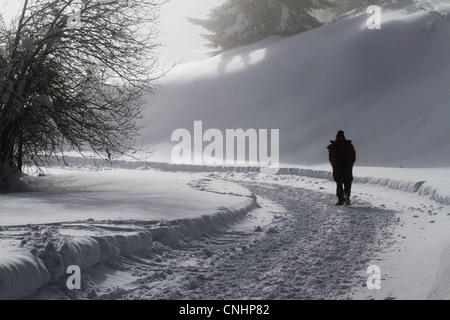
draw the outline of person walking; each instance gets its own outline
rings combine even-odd
[[[356,152],[351,140],[346,139],[343,130],[339,130],[336,136],[336,141],[330,140],[331,144],[327,148],[329,152],[329,160],[333,170],[333,178],[337,185],[336,194],[338,198],[338,202],[336,205],[350,204],[350,199],[353,176],[353,166],[356,160]]]

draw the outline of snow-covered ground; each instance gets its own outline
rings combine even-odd
[[[100,220],[171,220],[183,218],[192,218],[211,213],[218,204],[225,205],[231,209],[247,205],[250,193],[239,186],[223,183],[217,185],[213,182],[201,179],[197,176],[170,173],[152,172],[141,170],[110,170],[90,171],[62,170],[52,169],[48,176],[33,176],[23,179],[33,188],[41,192],[29,193],[25,197],[21,194],[13,194],[3,195],[0,207],[2,214],[0,218],[0,225],[21,225],[25,220],[29,224],[66,222],[91,219]],[[208,199],[204,197],[202,190],[210,191]]]
[[[367,183],[355,183],[353,192],[354,202],[351,207],[336,210],[341,219],[352,218],[357,220],[359,231],[369,238],[372,236],[377,239],[369,244],[373,246],[369,251],[372,255],[365,263],[366,269],[362,269],[360,273],[360,286],[354,286],[346,298],[359,299],[385,299],[389,298],[400,299],[449,299],[449,284],[444,271],[448,269],[450,262],[448,258],[450,222],[450,215],[449,206],[420,196],[418,192],[402,191],[402,183],[388,186],[377,184],[378,178],[382,176],[383,168],[378,168],[376,178],[372,179]],[[333,182],[319,179],[292,175],[280,176],[259,176],[250,180],[262,180],[289,188],[294,187],[305,188],[316,192],[328,194],[333,194],[336,186]],[[377,265],[381,268],[382,276],[382,290],[368,290],[363,283],[368,277],[366,270],[369,265]],[[387,169],[384,175],[384,179],[391,178],[390,174],[391,170]],[[371,219],[377,220],[376,225],[371,225]],[[342,250],[337,253],[344,255],[349,253]],[[353,236],[359,236],[352,227]],[[405,182],[411,178],[407,174]],[[374,227],[381,229],[374,231]]]
[[[15,195],[14,203],[22,203],[24,210],[39,211],[39,216],[29,216],[20,224],[20,212],[14,209],[9,195],[1,195],[0,264],[1,298],[64,299],[326,299],[449,299],[448,252],[450,245],[450,206],[416,190],[401,187],[418,178],[427,180],[423,170],[417,170],[418,177],[411,176],[412,169],[401,175],[401,169],[355,168],[355,172],[374,173],[374,178],[358,182],[359,175],[355,176],[353,202],[350,207],[335,207],[334,183],[324,175],[326,168],[303,168],[303,172],[271,174],[262,173],[255,168],[243,169],[203,167],[203,173],[186,165],[182,171],[154,169],[151,163],[146,167],[138,169],[50,169],[48,175],[28,177],[29,183],[42,191]],[[65,268],[75,264],[82,269],[82,290],[67,290]],[[381,268],[381,290],[367,289],[366,282],[370,275],[365,272],[371,264]],[[384,184],[384,179],[394,179],[398,183]],[[106,215],[103,206],[115,214]],[[449,171],[442,168],[441,175]]]
[[[171,245],[178,241],[179,235],[166,225],[168,221],[178,221],[181,234],[192,235],[225,226],[243,218],[243,214],[249,211],[257,205],[255,199],[249,191],[235,184],[223,181],[214,181],[197,175],[138,170],[100,170],[81,171],[54,169],[46,176],[31,176],[23,178],[36,192],[1,195],[0,210],[0,248],[2,252],[0,263],[0,298],[18,298],[27,296],[43,285],[61,278],[69,265],[78,265],[83,269],[89,268],[104,260],[124,253],[151,248],[153,239]],[[120,232],[112,234],[104,230]]]

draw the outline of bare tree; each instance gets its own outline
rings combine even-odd
[[[164,73],[158,65],[157,21],[160,7],[167,0],[24,0],[22,12],[9,27],[0,22],[0,192],[8,190],[13,173],[21,170],[24,161],[43,166],[51,156],[70,150],[75,150],[81,153],[89,149],[101,156],[113,153],[125,154],[134,148],[135,137],[138,131],[137,120],[141,117],[142,94],[156,91],[157,81]]]

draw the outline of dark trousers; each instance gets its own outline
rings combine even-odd
[[[335,166],[333,169],[333,176],[334,180],[337,184],[337,189],[336,194],[338,198],[340,201],[344,200],[344,192],[350,198],[352,181],[353,181],[352,166]]]

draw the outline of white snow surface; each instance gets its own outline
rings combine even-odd
[[[42,261],[27,250],[11,247],[0,247],[0,299],[15,299],[22,298],[31,294],[38,288],[42,287],[44,285],[50,280],[50,276]]]
[[[447,167],[450,154],[449,126],[450,110],[447,105],[450,100],[450,44],[448,37],[450,30],[448,0],[433,1],[437,14],[424,11],[428,3],[406,0],[383,4],[381,30],[370,30],[365,26],[370,15],[364,12],[291,37],[271,37],[253,45],[237,48],[211,58],[180,65],[174,68],[162,83],[162,89],[155,96],[148,96],[143,122],[142,141],[153,148],[155,161],[170,161],[171,151],[176,142],[170,142],[173,130],[183,128],[193,132],[194,121],[203,121],[203,129],[215,128],[223,132],[227,129],[280,129],[280,161],[283,166],[324,164],[328,160],[324,151],[329,140],[335,138],[337,130],[343,130],[356,147],[358,164],[362,166]]]
[[[62,192],[69,200],[72,193],[81,201],[67,206],[48,201],[44,211],[31,193],[18,194],[14,201],[28,205],[27,210],[37,210],[42,221],[35,217],[33,223],[28,223],[29,216],[19,221],[6,214],[9,224],[0,226],[0,284],[1,298],[64,299],[324,299],[449,299],[449,258],[450,206],[407,186],[417,178],[422,179],[444,176],[448,169],[355,168],[355,172],[374,176],[369,179],[355,179],[351,207],[334,207],[335,185],[325,167],[307,168],[283,168],[276,174],[255,168],[176,166],[149,162],[147,167],[138,169],[104,168],[100,170],[84,169],[51,169],[46,177],[27,177],[34,187],[59,197]],[[83,275],[82,290],[69,291],[65,288],[66,270],[69,265],[80,265]],[[112,210],[116,206],[124,210],[120,216],[112,214],[105,221],[105,213],[77,195],[82,193],[102,192],[103,196],[95,199]],[[382,269],[382,290],[368,290],[366,268],[374,263]],[[144,192],[123,206],[123,193],[130,188]],[[1,195],[1,209],[13,207],[8,195]],[[166,215],[149,209],[144,217],[143,208],[170,208]],[[74,207],[79,212],[89,212],[89,219],[82,215],[75,221]],[[148,186],[149,181],[158,182],[158,189]],[[172,211],[184,207],[186,211],[176,215]],[[189,210],[196,209],[203,214],[195,214]],[[383,183],[393,178],[397,183]],[[123,163],[123,167],[131,167],[131,163]],[[448,179],[442,185],[450,186]],[[229,197],[238,199],[234,203]]]
[[[188,218],[198,217],[213,212],[217,207],[226,205],[230,208],[245,206],[251,201],[249,192],[243,188],[226,182],[218,184],[214,181],[201,180],[198,176],[139,170],[112,170],[90,171],[62,170],[52,169],[49,175],[42,177],[32,176],[24,179],[30,186],[39,191],[22,194],[13,194],[3,195],[0,205],[0,225],[19,225],[26,221],[31,224],[65,222],[90,219],[101,220],[154,220]],[[209,197],[205,198],[200,190],[209,190]],[[21,205],[17,206],[19,200]]]
[[[152,248],[154,240],[166,245],[176,245],[183,236],[193,236],[223,227],[248,217],[247,213],[256,206],[255,198],[247,189],[230,182],[210,179],[191,173],[174,173],[151,170],[68,170],[53,168],[47,176],[30,176],[23,179],[35,190],[31,192],[1,195],[0,208],[0,299],[25,298],[35,293],[37,289],[59,280],[63,277],[68,266],[77,265],[83,270],[89,269],[108,259]],[[253,221],[263,221],[266,216],[259,216]],[[177,225],[177,232],[167,222]]]

